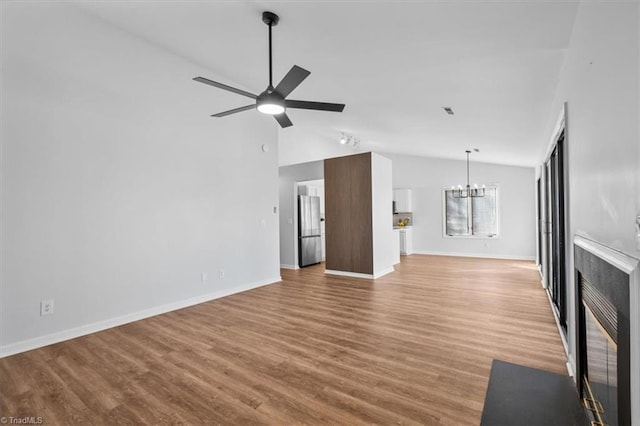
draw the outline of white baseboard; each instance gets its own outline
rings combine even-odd
[[[462,257],[483,258],[495,259],[516,260],[522,260],[535,261],[535,256],[522,256],[510,255],[488,254],[468,253],[448,252],[426,251],[415,250],[411,253],[416,254],[428,255],[441,256]]]
[[[572,359],[568,343],[567,338],[560,324],[560,319],[554,307],[554,304],[549,293],[545,287],[544,291],[550,304],[551,311],[554,318],[561,341],[564,349],[565,355],[568,361],[566,364],[571,374],[573,368],[573,364],[571,364]]]
[[[300,268],[296,265],[280,264],[280,268],[283,269],[285,269],[296,270]]]
[[[571,358],[567,363],[566,361],[566,366],[568,373],[568,375],[574,379],[574,383],[576,381],[575,374],[575,369],[572,363],[571,362]]]
[[[356,278],[375,279],[379,278],[392,272],[395,272],[395,268],[392,266],[377,273],[373,274],[368,274],[349,272],[345,271],[331,270],[325,270],[325,274],[343,276]]]
[[[395,268],[392,266],[390,267],[378,272],[379,273],[374,273],[374,279],[376,279],[393,272],[395,272]]]
[[[329,275],[333,275],[349,277],[355,278],[374,279],[374,275],[372,274],[357,273],[344,271],[326,269],[325,274]]]
[[[275,277],[270,279],[241,285],[228,289],[202,295],[188,299],[159,306],[113,318],[88,324],[73,328],[2,346],[0,346],[0,358],[35,349],[68,340],[101,331],[172,311],[203,303],[234,294],[246,291],[267,285],[276,283],[281,281],[281,277]]]

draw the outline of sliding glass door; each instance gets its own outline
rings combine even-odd
[[[536,189],[537,207],[537,217],[538,221],[537,232],[536,261],[541,273],[544,274],[543,249],[543,242],[544,222],[542,206],[542,179],[541,177],[537,179]]]
[[[549,293],[561,325],[566,332],[567,305],[566,300],[566,258],[565,207],[564,156],[564,132],[562,132],[552,153],[546,165],[547,189],[547,214],[548,234],[546,239],[548,268],[545,275]]]

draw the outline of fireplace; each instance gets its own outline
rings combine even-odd
[[[576,383],[587,413],[593,425],[623,425],[640,424],[638,401],[640,388],[638,342],[640,319],[638,312],[638,260],[589,240],[576,237],[575,245],[576,295],[576,350]]]
[[[580,376],[583,387],[582,394],[585,407],[589,411],[594,422],[602,424],[615,425],[619,424],[618,417],[618,344],[617,315],[615,307],[606,299],[602,295],[590,282],[580,275],[580,284],[582,295],[582,311],[580,317],[584,320],[581,328],[585,352],[583,369]]]

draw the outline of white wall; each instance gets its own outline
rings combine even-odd
[[[279,169],[279,198],[280,212],[279,217],[280,263],[281,267],[288,268],[296,268],[298,264],[297,257],[297,211],[296,182],[323,179],[324,175],[324,161],[315,161],[313,162],[281,167]]]
[[[278,220],[273,208],[277,205],[277,131],[272,119],[251,114],[222,120],[211,119],[210,90],[190,80],[205,71],[183,59],[97,20],[72,6],[42,2],[2,3],[2,244],[0,352],[5,355],[278,280]],[[41,317],[39,304],[42,299],[54,299],[55,314]],[[201,282],[201,272],[209,272],[209,281]],[[218,279],[218,269],[225,269],[225,279]],[[260,149],[265,142],[272,149],[266,153]]]
[[[638,155],[640,151],[638,94],[638,30],[637,3],[617,3],[613,5],[583,3],[578,12],[566,61],[558,101],[568,100],[568,147],[570,176],[571,218],[573,231],[613,248],[638,257],[634,227],[636,213],[640,212],[640,198],[632,195],[638,193],[640,174]]]
[[[639,127],[640,73],[640,14],[638,2],[582,2],[578,11],[551,115],[548,133],[551,141],[553,126],[564,102],[568,102],[567,137],[569,188],[569,243],[567,278],[569,292],[568,307],[574,306],[573,239],[575,235],[580,235],[639,259],[640,253],[636,245],[635,216],[640,213],[640,131]],[[570,361],[575,367],[575,314],[571,308],[568,318]]]
[[[499,184],[499,238],[495,239],[443,238],[443,211],[442,188],[449,188],[455,184],[464,184],[466,179],[466,161],[449,160],[414,156],[384,154],[393,161],[393,188],[411,188],[413,197],[413,248],[415,253],[440,254],[466,256],[530,259],[535,259],[535,190],[534,169],[520,167],[471,162],[470,171],[472,183]]]
[[[394,246],[393,241],[394,237],[392,223],[392,203],[393,199],[392,188],[392,162],[387,158],[375,153],[371,153],[372,189],[372,221],[373,243],[373,276],[377,277],[393,271],[394,257]]]
[[[294,112],[291,117],[294,122],[294,126],[278,130],[278,136],[280,148],[279,155],[279,165],[284,166],[315,161],[321,159],[337,157],[356,154],[363,151],[360,148],[356,149],[351,145],[340,145],[339,140],[341,133],[338,129],[328,129],[321,131],[315,128],[305,127],[295,123]],[[314,112],[318,114],[335,114],[337,113]]]

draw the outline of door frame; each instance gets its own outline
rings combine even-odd
[[[572,275],[569,270],[572,266],[571,258],[572,254],[569,206],[570,195],[569,190],[569,136],[567,124],[567,116],[568,106],[565,102],[560,113],[546,154],[539,170],[539,175],[542,181],[542,208],[538,216],[538,223],[541,228],[537,238],[542,238],[541,244],[542,250],[542,283],[547,292],[567,356],[569,356],[568,333],[574,319],[572,298]],[[562,155],[561,180],[563,184],[562,197],[562,203],[564,207],[564,214],[559,219],[560,223],[564,229],[560,255],[563,260],[565,270],[559,283],[564,283],[564,289],[560,289],[564,300],[564,310],[562,320],[553,299],[553,284],[552,280],[553,274],[560,271],[553,271],[553,252],[551,248],[552,240],[551,208],[550,204],[551,180],[550,160],[557,148],[558,142],[563,136]]]
[[[549,209],[551,228],[550,232],[551,274],[548,288],[560,325],[566,335],[567,332],[568,305],[567,300],[568,283],[567,270],[567,252],[565,196],[567,191],[565,179],[565,134],[564,129],[560,134],[547,164],[550,172],[550,191],[547,195],[549,202]]]

